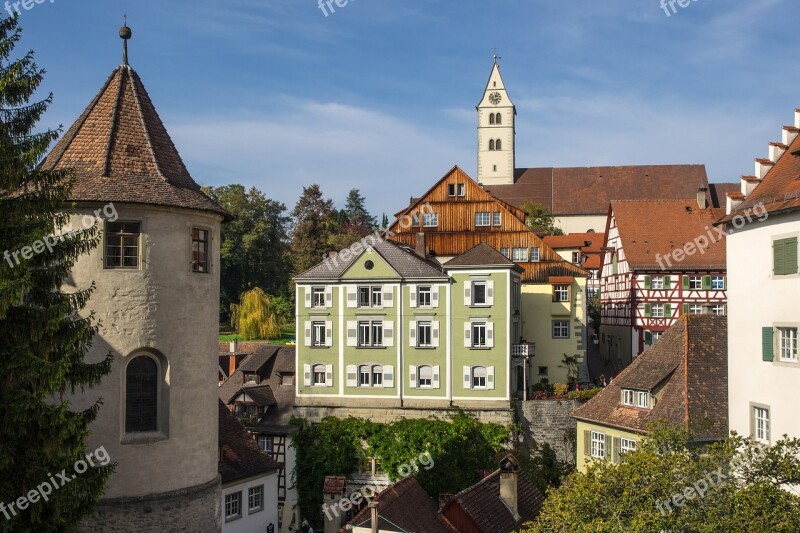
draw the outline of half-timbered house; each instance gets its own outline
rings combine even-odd
[[[725,233],[714,228],[713,224],[723,211],[709,207],[705,195],[702,189],[695,200],[648,201],[612,201],[608,217],[601,275],[601,308],[600,353],[620,371],[647,347],[657,342],[663,333],[684,314],[726,314],[727,295]]]

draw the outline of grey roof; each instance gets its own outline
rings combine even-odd
[[[426,279],[435,278],[449,278],[442,271],[440,267],[434,263],[418,256],[412,251],[397,244],[382,239],[373,241],[368,240],[369,246],[395,270],[400,278],[407,279],[422,278]],[[346,261],[339,259],[339,255],[329,258],[294,278],[298,281],[307,281],[321,279],[339,279],[364,253],[360,253]]]
[[[240,394],[246,394],[253,399],[253,402],[260,407],[274,405],[277,403],[270,386],[261,384],[259,385],[249,384],[251,385],[245,384],[241,389],[234,394],[233,399],[237,398]]]
[[[522,271],[515,263],[490,246],[484,243],[480,243],[469,250],[447,262],[444,268],[455,267],[471,267],[478,266],[482,267],[493,266],[498,266],[515,268]]]

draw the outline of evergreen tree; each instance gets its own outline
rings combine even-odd
[[[76,461],[85,458],[90,424],[95,418],[100,405],[99,400],[85,410],[74,411],[64,395],[98,384],[110,370],[111,354],[95,365],[83,361],[98,327],[91,313],[78,314],[86,305],[93,287],[77,287],[66,292],[63,285],[76,259],[99,244],[96,228],[70,232],[62,240],[51,237],[64,229],[69,215],[63,212],[74,177],[67,171],[44,171],[39,164],[59,132],[49,131],[34,133],[35,126],[53,99],[51,94],[44,101],[29,102],[42,81],[44,72],[35,65],[32,51],[17,60],[10,57],[21,36],[16,18],[0,20],[0,212],[0,251],[5,252],[0,265],[0,466],[0,502],[3,506],[0,531],[62,531],[72,529],[93,511],[113,467],[90,467],[51,492],[45,501],[31,496],[35,489],[64,471],[69,479]],[[37,253],[18,256],[20,262],[10,259],[27,246]],[[24,497],[29,497],[30,505],[10,507]]]
[[[382,215],[382,219],[380,227],[382,229],[388,229],[389,225],[389,220],[386,214],[385,213]]]
[[[337,229],[337,212],[331,200],[325,199],[318,184],[303,188],[303,192],[291,214],[293,225],[291,249],[290,256],[294,274],[298,274],[319,263],[325,253],[329,251],[331,239]]]
[[[359,189],[351,189],[348,195],[344,211],[348,221],[353,225],[362,226],[368,233],[376,229],[377,223],[374,217],[370,215],[365,205],[365,199],[360,193]]]

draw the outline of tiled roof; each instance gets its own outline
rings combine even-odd
[[[726,269],[726,242],[724,234],[720,237],[712,224],[725,212],[719,209],[699,209],[696,200],[661,200],[657,201],[614,201],[611,208],[616,221],[625,255],[631,269],[697,270]],[[709,241],[713,241],[703,254],[699,252],[686,256],[684,260],[679,262],[670,260],[672,267],[664,259],[659,265],[658,258],[669,257],[672,252],[701,237]]]
[[[251,398],[256,405],[261,407],[274,405],[277,403],[270,386],[262,384],[257,385],[253,384],[245,384],[242,388],[234,394],[233,399],[238,398],[241,394],[245,394]]]
[[[381,239],[375,241],[371,245],[375,252],[379,255],[397,272],[398,276],[404,279],[428,278],[448,278],[438,266],[431,262],[416,255],[413,251],[404,248],[392,242]],[[346,261],[334,257],[326,260],[294,278],[299,281],[322,279],[335,279],[341,277],[363,254],[358,254]]]
[[[526,201],[538,203],[548,208],[554,215],[579,214],[606,215],[610,201],[618,200],[680,199],[695,197],[699,188],[709,186],[704,165],[665,165],[661,166],[644,166],[517,169],[514,185],[491,185],[486,188],[492,195],[515,206],[519,206]]]
[[[555,250],[580,248],[585,252],[600,252],[603,245],[604,237],[602,233],[571,233],[571,234],[556,236],[547,236],[543,237],[543,242]],[[589,245],[585,245],[588,241]]]
[[[92,102],[58,142],[42,164],[45,169],[75,169],[76,181],[70,195],[69,201],[135,203],[178,207],[211,212],[229,217],[220,207],[203,193],[197,183],[192,179],[137,74],[130,66],[122,65],[115,70]]]
[[[437,533],[451,533],[451,529],[442,522],[438,512],[436,504],[419,484],[413,476],[409,476],[391,485],[382,491],[375,499],[378,503],[379,527],[381,531],[396,531],[398,527],[405,531],[414,532]],[[371,510],[365,506],[349,523],[356,527],[369,527],[371,523]],[[348,530],[341,528],[343,532]]]
[[[738,215],[754,208],[760,204],[771,214],[775,213],[800,209],[800,135],[798,135],[787,150],[779,159],[745,201],[740,205],[729,215],[722,219],[728,222]],[[797,131],[794,127],[789,131]]]
[[[507,506],[500,497],[500,470],[497,470],[476,484],[453,496],[443,508],[442,513],[446,515],[449,507],[458,504],[465,513],[470,516],[483,533],[506,533],[515,530],[524,523],[535,519],[541,509],[544,499],[543,495],[524,472],[518,470],[517,491],[517,503],[520,519],[516,520]]]
[[[726,206],[726,197],[728,193],[735,192],[739,192],[741,189],[741,183],[709,183],[709,202],[712,207],[725,208]]]
[[[464,253],[452,259],[445,264],[445,269],[452,267],[460,267],[491,266],[510,267],[522,271],[515,263],[493,248],[484,243],[480,243]]]
[[[219,416],[219,445],[221,449],[221,456],[218,467],[224,485],[233,482],[277,470],[281,467],[269,455],[261,451],[254,439],[241,425],[235,417],[220,400],[218,404]]]
[[[727,351],[727,317],[713,315],[685,315],[666,332],[658,342],[643,353],[599,394],[572,413],[572,417],[585,421],[645,433],[648,425],[659,420],[684,427],[698,440],[715,440],[724,438],[728,432]],[[657,396],[656,406],[650,410],[620,405],[622,388],[649,391]]]
[[[334,495],[339,495],[344,493],[346,488],[347,482],[347,478],[344,476],[326,476],[324,480],[323,489],[323,494]]]

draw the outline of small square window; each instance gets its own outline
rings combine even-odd
[[[438,213],[423,213],[423,227],[438,227]]]
[[[725,280],[724,276],[713,276],[711,279],[711,286],[712,290],[725,290]]]
[[[651,318],[664,318],[665,314],[665,309],[664,304],[652,304],[651,311]]]
[[[260,435],[258,439],[259,446],[261,450],[268,453],[272,453],[273,449],[273,441],[271,436]]]
[[[569,322],[561,320],[554,320],[553,323],[553,338],[558,339],[569,339]]]
[[[541,376],[547,376],[548,374],[548,367],[546,366],[542,366],[538,367],[538,375]]]
[[[690,290],[703,290],[702,276],[689,276],[689,281],[688,285]]]
[[[139,266],[139,254],[141,230],[141,226],[139,222],[117,222],[113,223],[107,223],[106,227],[105,242],[105,267],[109,269],[137,269]]]
[[[505,257],[510,259],[510,255],[509,248],[501,248],[500,251],[501,254]]]
[[[485,227],[490,226],[491,222],[491,213],[487,212],[476,212],[475,217],[475,227]]]
[[[513,248],[512,253],[512,261],[517,262],[528,262],[528,257],[529,257],[527,248]]]
[[[651,289],[656,290],[664,290],[665,280],[664,276],[653,276],[651,279]]]
[[[570,286],[565,284],[553,285],[553,302],[570,302]]]
[[[620,451],[622,454],[631,452],[636,450],[637,444],[635,440],[625,438],[621,438],[621,447]]]

